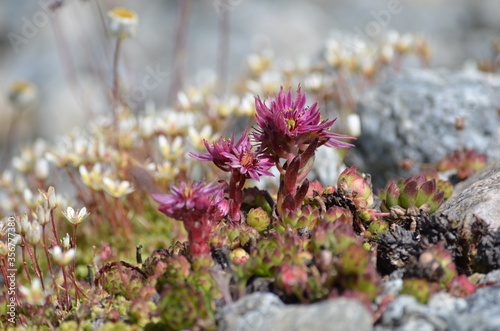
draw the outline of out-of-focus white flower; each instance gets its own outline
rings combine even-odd
[[[134,188],[132,187],[130,182],[126,181],[114,180],[108,177],[104,177],[103,180],[103,188],[107,193],[116,198],[118,198],[129,194],[134,191]]]
[[[32,189],[26,188],[23,191],[23,197],[24,201],[29,208],[33,208],[36,207],[36,202],[37,202],[31,190]]]
[[[39,223],[35,220],[30,224],[29,225],[25,235],[27,242],[34,246],[38,244],[41,240],[42,232],[42,228]]]
[[[386,64],[392,62],[395,53],[394,46],[390,44],[385,44],[381,47],[379,56],[382,62]]]
[[[284,79],[279,71],[266,71],[261,75],[259,80],[257,81],[252,80],[247,82],[247,87],[249,91],[255,95],[271,95],[277,91],[283,84]],[[288,86],[282,86],[287,90]]]
[[[154,165],[156,170],[155,170],[154,174],[155,178],[162,180],[169,181],[173,179],[177,175],[179,171],[178,167],[173,167],[171,163],[168,161],[166,161],[160,164]]]
[[[165,119],[158,128],[158,129],[171,135],[181,134],[185,134],[188,130],[188,128],[194,126],[196,119],[196,115],[191,112],[178,112],[171,110],[173,111],[168,111],[165,115]]]
[[[45,180],[48,178],[49,172],[49,166],[48,162],[45,158],[41,158],[37,160],[35,166],[35,175],[37,179],[41,180]]]
[[[28,216],[26,212],[24,212],[20,217],[16,217],[15,225],[16,229],[16,233],[22,235],[26,234],[27,231],[30,225],[28,218]]]
[[[25,146],[21,148],[21,154],[12,158],[12,163],[13,167],[17,169],[18,171],[22,173],[26,173],[30,172],[33,168],[35,160],[35,156],[31,148]]]
[[[324,81],[323,76],[321,73],[315,72],[307,76],[304,81],[304,85],[306,89],[316,92],[321,90],[324,86]]]
[[[142,117],[141,117],[139,121],[139,130],[142,138],[147,139],[151,138],[154,134],[156,130],[156,123],[157,119],[152,115],[146,115]]]
[[[103,178],[105,175],[102,170],[102,166],[100,163],[95,163],[90,173],[84,165],[80,165],[79,169],[80,175],[84,184],[88,186],[97,191],[101,191],[102,189],[103,182]]]
[[[71,248],[70,237],[69,233],[68,232],[64,238],[60,240],[61,242],[62,247],[66,250],[69,250]]]
[[[56,196],[54,187],[52,186],[50,186],[47,191],[48,192],[44,192],[40,190],[39,191],[40,194],[47,203],[46,207],[53,210],[54,209],[58,207],[59,203],[59,202]]]
[[[50,293],[49,291],[43,291],[40,280],[38,278],[34,278],[31,284],[31,287],[19,286],[19,290],[25,297],[27,303],[31,305],[35,305],[40,306],[44,305],[47,297]]]
[[[272,51],[268,50],[260,53],[253,53],[248,56],[246,61],[249,70],[252,75],[258,76],[270,68],[273,62],[273,55]]]
[[[136,146],[139,139],[139,135],[138,124],[135,118],[130,116],[122,119],[119,123],[119,136],[118,143],[120,147],[124,149],[128,149],[132,148]]]
[[[41,204],[37,206],[36,211],[37,220],[41,226],[48,224],[50,221],[50,211],[48,208],[44,208]]]
[[[238,96],[234,95],[231,95],[231,96],[222,100],[215,99],[211,100],[213,105],[213,108],[215,108],[217,112],[217,115],[222,118],[225,118],[236,112],[236,111],[239,106],[240,101]]]
[[[213,127],[209,124],[205,124],[200,131],[196,130],[194,127],[190,127],[188,131],[188,134],[190,139],[191,145],[197,149],[198,150],[205,150],[203,139],[207,140],[208,141],[213,141],[218,139],[219,138],[219,134],[212,135],[213,131]]]
[[[7,256],[9,252],[8,245],[6,244],[2,241],[0,241],[0,256]]]
[[[112,10],[108,11],[108,31],[110,35],[119,39],[125,39],[133,36],[136,34],[138,23],[138,17],[136,13],[128,9],[118,7]]]
[[[22,194],[27,186],[27,185],[25,177],[19,174],[17,174],[14,181],[14,191],[15,193]]]
[[[396,50],[401,53],[405,54],[409,53],[412,49],[414,45],[414,36],[410,34],[406,33],[399,38],[395,46]]]
[[[361,134],[361,123],[360,118],[358,114],[352,113],[347,116],[347,134],[354,137],[359,137]]]
[[[255,96],[250,93],[246,93],[241,99],[239,107],[238,106],[235,112],[237,116],[242,116],[255,117]]]
[[[78,225],[90,215],[90,213],[87,213],[86,207],[84,207],[80,210],[76,212],[75,211],[72,207],[68,206],[66,212],[62,211],[62,212],[65,217],[70,223],[74,225]]]
[[[13,175],[11,170],[5,170],[2,174],[0,178],[0,187],[2,187],[7,188],[12,186],[13,184]]]
[[[36,103],[38,93],[35,85],[29,82],[23,81],[16,81],[11,84],[9,95],[9,99],[11,103],[16,109],[21,110],[31,107]]]
[[[70,249],[64,252],[62,250],[60,246],[54,246],[54,248],[48,251],[53,255],[54,260],[59,266],[63,267],[67,265],[72,261],[76,254],[76,250],[74,249]]]
[[[161,152],[164,158],[171,160],[173,160],[177,159],[182,155],[184,154],[183,145],[183,140],[181,136],[176,136],[171,144],[164,135],[160,135],[158,138],[158,142],[160,149]]]

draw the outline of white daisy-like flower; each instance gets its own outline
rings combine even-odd
[[[34,278],[31,284],[31,287],[20,286],[19,290],[25,297],[27,303],[31,305],[35,305],[40,306],[44,305],[47,297],[50,293],[49,291],[43,291],[40,280],[38,278]]]
[[[54,260],[59,266],[63,267],[67,265],[72,261],[76,254],[76,250],[74,249],[70,249],[64,252],[60,246],[56,246],[52,249],[48,251],[53,255]]]
[[[106,174],[103,172],[101,163],[95,163],[90,173],[84,165],[80,165],[79,169],[80,175],[84,184],[89,187],[97,191],[101,191],[102,189],[103,178]]]
[[[111,36],[116,37],[120,39],[125,39],[133,36],[136,34],[138,23],[138,17],[136,13],[128,9],[117,7],[112,10],[108,11],[108,31]]]
[[[114,197],[117,198],[127,195],[133,192],[135,190],[134,189],[130,182],[126,181],[114,180],[108,177],[104,177],[103,180],[103,184],[102,188],[109,194]]]
[[[197,149],[198,150],[205,150],[205,146],[203,141],[204,139],[208,141],[214,141],[218,139],[219,138],[219,134],[217,134],[213,135],[213,129],[211,125],[209,124],[205,124],[199,131],[193,127],[189,127],[188,133],[190,140],[191,145]]]
[[[75,211],[72,207],[68,206],[66,212],[62,211],[62,212],[65,217],[70,223],[74,225],[78,225],[90,215],[91,214],[87,212],[86,207],[84,207],[80,210],[75,212]]]
[[[183,147],[183,140],[181,136],[175,137],[171,143],[163,134],[158,137],[158,143],[163,157],[170,160],[174,160],[179,158],[180,156],[184,154]]]
[[[30,107],[35,104],[37,99],[38,93],[37,89],[35,85],[29,82],[23,81],[16,81],[11,84],[11,87],[9,93],[9,99],[12,105],[17,109],[22,110]]]

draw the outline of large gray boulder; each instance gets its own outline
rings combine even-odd
[[[495,229],[500,227],[500,161],[479,172],[467,180],[464,184],[460,183],[456,189],[457,192],[444,204],[437,211],[459,222],[465,222],[465,226],[468,228],[473,221],[475,215],[481,218],[489,224],[491,228]]]
[[[277,296],[271,293],[255,293],[244,297],[236,302],[223,308],[218,317],[218,330],[223,331],[267,330],[280,331],[305,331],[309,330],[328,331],[367,331],[372,330],[372,316],[360,302],[350,299],[343,298],[324,301],[308,305],[284,305]]]
[[[383,186],[387,179],[409,175],[398,167],[398,162],[408,158],[418,163],[435,163],[445,155],[462,145],[466,147],[487,154],[490,158],[497,158],[500,153],[499,134],[500,126],[500,76],[471,71],[459,71],[414,69],[396,75],[366,92],[360,98],[358,109],[362,124],[362,136],[357,140],[352,161],[360,165],[362,170],[371,173],[376,187]],[[465,118],[465,129],[459,133],[455,128],[455,120],[459,117]]]
[[[383,314],[379,324],[375,328],[376,331],[401,331],[426,330],[433,331],[440,330],[445,331],[452,330],[461,331],[484,330],[500,330],[500,284],[498,284],[478,289],[474,294],[467,298],[455,298],[444,292],[437,293],[431,298],[427,304],[421,304],[413,297],[405,295],[400,296],[390,303]]]

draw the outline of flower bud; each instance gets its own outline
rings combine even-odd
[[[51,211],[47,210],[40,205],[38,205],[36,211],[37,221],[38,219],[39,224],[43,226],[49,223],[50,221],[50,212]]]
[[[29,226],[26,233],[26,239],[31,245],[36,246],[41,240],[42,233],[42,229],[39,223],[35,220]]]
[[[61,240],[61,244],[64,249],[65,250],[69,250],[71,248],[70,239],[70,235],[67,233],[65,237],[62,239]]]
[[[35,175],[37,179],[41,180],[45,180],[48,178],[49,174],[49,166],[48,162],[45,158],[41,158],[36,161],[35,168]]]
[[[123,8],[116,8],[107,12],[109,20],[108,25],[108,31],[110,35],[119,39],[125,39],[134,36],[136,33],[138,23],[138,19],[137,14],[133,11]]]

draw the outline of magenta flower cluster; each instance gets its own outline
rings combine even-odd
[[[269,106],[258,97],[255,100],[257,114],[256,118],[258,126],[254,135],[255,140],[261,143],[263,151],[281,158],[290,161],[296,156],[305,151],[307,147],[314,139],[318,138],[318,143],[317,147],[324,145],[331,147],[350,147],[353,145],[336,139],[353,139],[352,137],[335,133],[328,130],[334,123],[336,119],[330,120],[322,120],[317,101],[309,107],[305,107],[306,101],[306,95],[302,94],[299,86],[295,100],[293,99],[291,91],[285,92],[282,87],[279,93],[275,100],[269,100]]]
[[[190,253],[192,256],[208,254],[210,249],[207,243],[210,234],[215,225],[215,222],[220,220],[225,217],[228,211],[228,206],[227,202],[224,198],[224,193],[221,185],[214,185],[212,182],[206,185],[202,182],[181,182],[178,187],[174,186],[171,189],[172,194],[151,194],[156,202],[160,203],[158,210],[170,217],[183,222],[185,228],[188,233],[188,239],[190,243]]]
[[[229,139],[222,138],[218,141],[211,144],[206,140],[203,141],[208,152],[200,155],[189,153],[193,158],[204,161],[212,161],[218,167],[224,171],[233,173],[237,177],[251,178],[259,181],[261,175],[273,175],[267,170],[274,165],[274,159],[269,155],[262,153],[261,147],[256,150],[252,147],[247,129],[242,134],[239,140],[235,143],[234,132]]]
[[[222,185],[210,185],[181,183],[179,187],[172,187],[172,195],[152,195],[161,205],[158,210],[173,218],[183,221],[189,234],[190,246],[196,246],[195,253],[206,252],[209,248],[200,249],[200,244],[206,246],[207,232],[212,228],[211,222],[220,220],[227,215],[227,219],[232,222],[240,222],[244,219],[241,210],[245,182],[249,179],[259,180],[261,176],[273,176],[269,169],[275,164],[280,172],[280,187],[278,193],[276,212],[280,218],[288,212],[301,208],[303,197],[308,191],[309,183],[306,178],[312,167],[316,149],[323,145],[330,147],[349,147],[353,145],[337,139],[354,139],[351,137],[334,133],[329,130],[336,120],[322,120],[317,102],[306,108],[306,95],[302,94],[299,86],[294,100],[291,91],[286,92],[281,88],[278,96],[267,105],[257,96],[255,100],[257,126],[253,135],[255,142],[251,144],[248,128],[236,142],[234,132],[229,139],[223,138],[213,143],[203,140],[208,153],[198,154],[189,153],[191,157],[199,160],[212,162],[223,171],[230,173],[229,183],[225,187],[227,191],[227,200],[223,194]],[[285,160],[282,165],[280,158]]]

